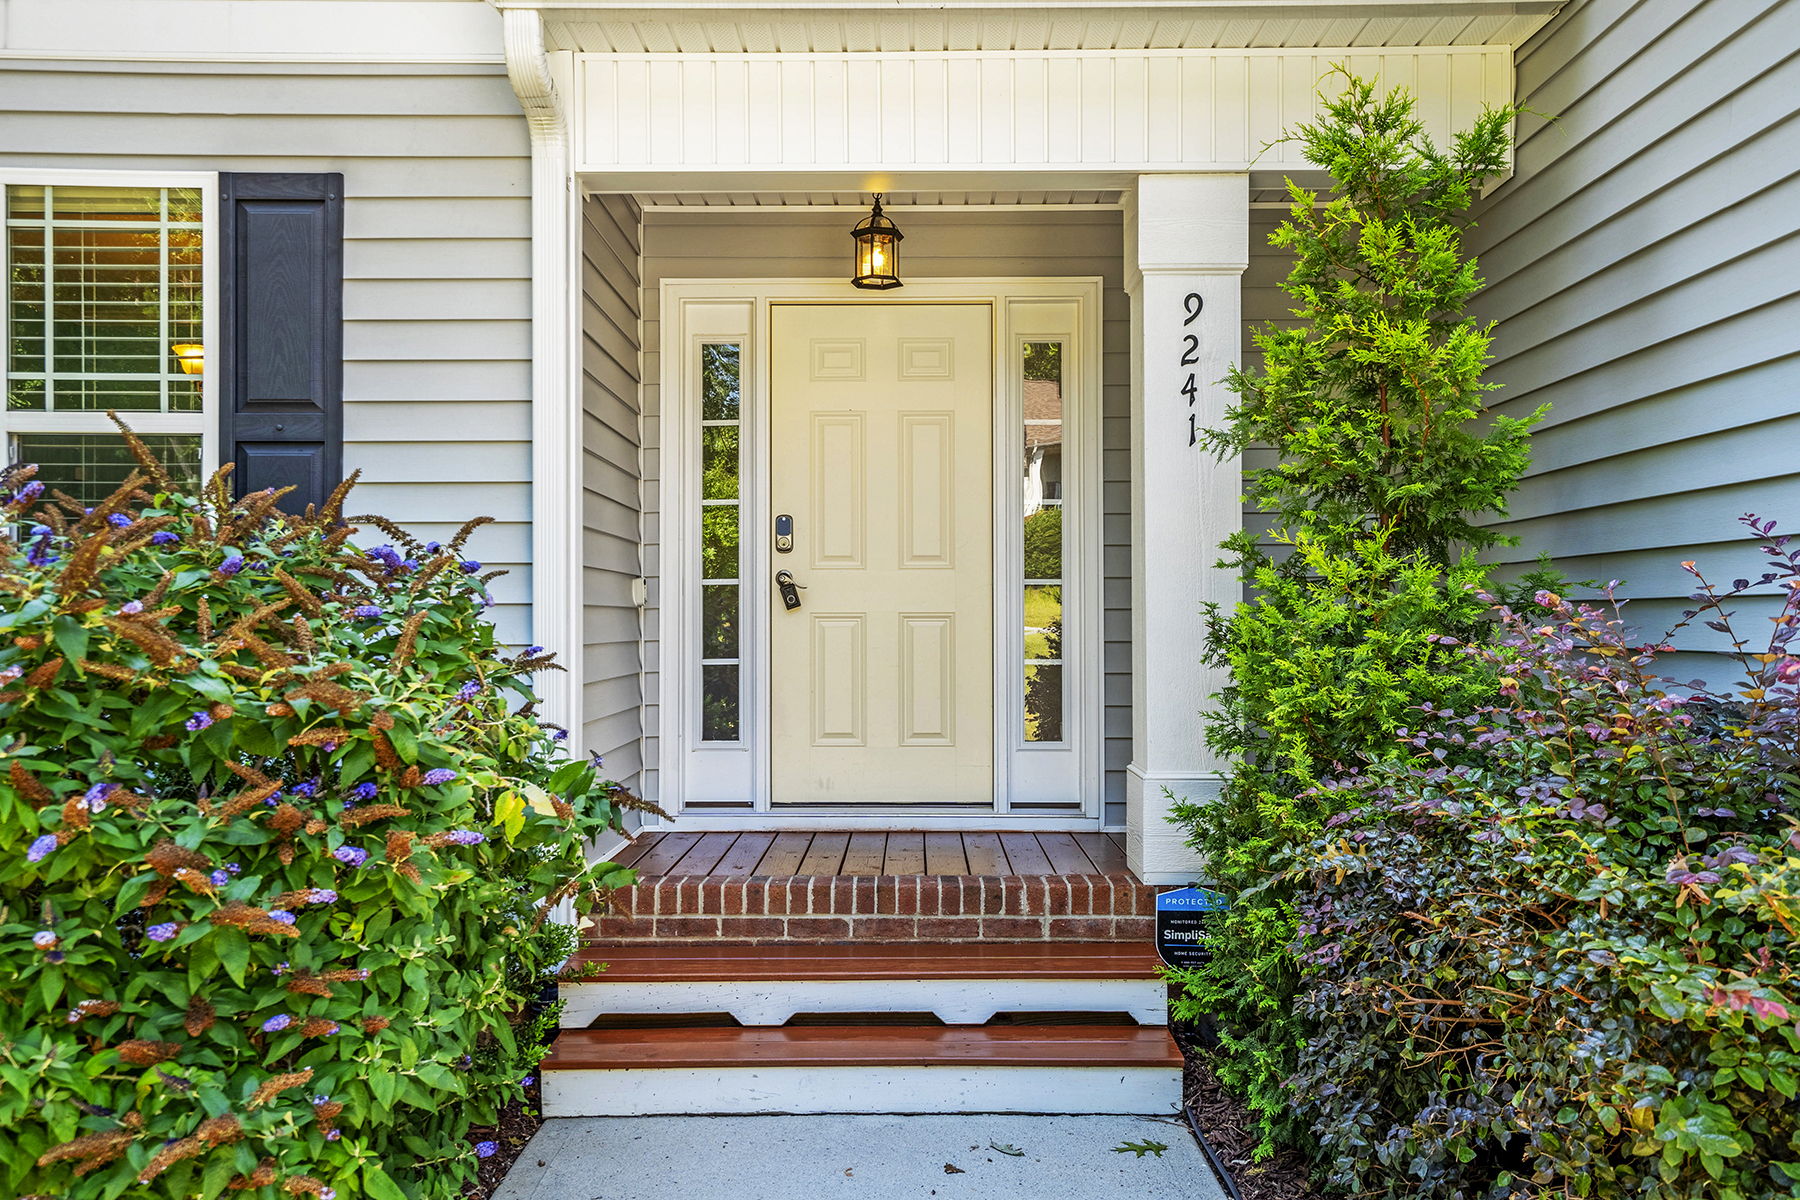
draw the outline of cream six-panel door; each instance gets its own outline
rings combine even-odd
[[[771,315],[770,513],[793,518],[793,549],[769,554],[772,572],[789,571],[803,588],[797,611],[772,601],[770,652],[772,801],[776,804],[991,804],[993,796],[992,310],[987,304],[775,304]]]

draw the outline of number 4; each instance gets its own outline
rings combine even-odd
[[[1194,405],[1197,391],[1195,375],[1190,372],[1187,376],[1185,383],[1181,390],[1181,394],[1185,396],[1190,407]]]

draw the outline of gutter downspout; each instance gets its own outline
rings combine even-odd
[[[584,647],[582,601],[582,419],[578,357],[580,307],[574,296],[579,283],[579,194],[573,181],[570,115],[546,50],[542,17],[533,9],[502,10],[504,57],[508,77],[529,125],[531,152],[531,234],[532,639],[556,653],[566,669],[539,674],[537,683],[545,719],[568,730],[567,748],[572,757],[585,753],[581,703]]]

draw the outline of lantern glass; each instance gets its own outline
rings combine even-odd
[[[898,271],[899,244],[904,234],[883,214],[878,194],[872,212],[852,232],[855,243],[855,252],[853,284],[860,288],[883,290],[903,286]]]

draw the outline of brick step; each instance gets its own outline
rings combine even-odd
[[[1097,1025],[966,1027],[868,1025],[777,1029],[714,1028],[571,1030],[562,1033],[542,1066],[544,1114],[551,1117],[685,1113],[972,1112],[1166,1112],[1179,1101],[1181,1057],[1166,1029]]]
[[[752,947],[646,945],[584,948],[577,962],[604,962],[606,971],[592,980],[562,984],[564,1028],[581,1029],[601,1018],[723,1013],[748,1026],[778,1026],[801,1014],[874,1013],[930,1014],[951,1025],[981,1025],[1004,1013],[1119,1013],[1147,1026],[1167,1023],[1167,991],[1150,947],[1116,943],[1028,943],[811,945],[783,943]]]
[[[594,942],[611,945],[632,943],[891,942],[1039,941],[1148,942],[1153,932],[1154,897],[1159,889],[1124,875],[1007,875],[757,876],[665,875],[616,891],[589,935]]]

